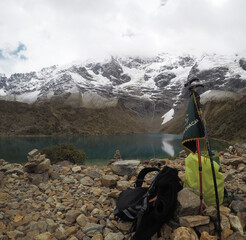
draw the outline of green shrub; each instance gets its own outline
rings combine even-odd
[[[71,162],[74,164],[84,164],[86,157],[86,155],[84,151],[78,149],[73,145],[69,143],[63,143],[59,145],[55,145],[47,147],[41,150],[41,153],[46,155],[50,160],[52,164],[57,163],[57,162],[66,160]]]

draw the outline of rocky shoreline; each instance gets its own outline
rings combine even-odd
[[[184,182],[185,166],[184,160],[186,156],[184,150],[173,162],[166,159],[154,159],[140,163],[140,161],[119,161],[109,166],[82,166],[65,164],[51,165],[50,160],[36,150],[34,150],[28,154],[28,161],[25,166],[18,164],[11,164],[0,158],[0,240],[14,239],[19,240],[68,240],[103,240],[120,240],[127,236],[132,223],[119,221],[114,218],[113,212],[117,198],[120,192],[133,184],[137,174],[143,167],[156,165],[159,163],[179,169],[179,178]],[[227,190],[232,193],[235,197],[221,205],[221,215],[222,239],[235,240],[245,239],[246,209],[246,144],[236,145],[220,153],[221,170],[225,177],[225,185]],[[163,225],[160,240],[196,239],[205,240],[217,239],[216,222],[216,209],[212,207],[205,207],[203,215],[199,215],[199,198],[189,188],[185,188],[178,193],[179,206],[172,221]],[[147,183],[151,181],[152,175],[147,176]],[[153,240],[158,238],[154,235]]]

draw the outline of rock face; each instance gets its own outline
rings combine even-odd
[[[114,173],[110,166],[86,166],[68,165],[64,166],[58,165],[53,165],[48,169],[51,176],[48,181],[34,185],[29,179],[29,174],[44,174],[42,173],[35,173],[36,169],[32,164],[30,168],[34,173],[25,172],[20,164],[10,164],[0,159],[0,178],[1,182],[0,195],[0,239],[31,240],[29,239],[73,240],[80,239],[84,240],[121,239],[126,238],[131,227],[132,222],[121,222],[114,218],[113,211],[115,207],[117,198],[122,190],[132,185],[136,178],[136,173],[144,167],[150,167],[149,162],[137,165],[137,169],[128,182],[125,176],[121,176]],[[189,189],[183,189],[178,196],[179,206],[173,219],[161,227],[161,237],[157,240],[175,240],[185,239],[215,240],[218,233],[216,227],[217,222],[216,209],[209,207],[204,209],[203,215],[199,215],[199,198]],[[245,239],[245,197],[246,191],[243,187],[245,183],[243,179],[246,169],[239,169],[234,165],[225,165],[222,160],[221,169],[224,174],[233,170],[233,179],[225,183],[227,189],[239,198],[230,202],[226,200],[220,208],[221,214],[222,235],[224,240]],[[174,161],[165,160],[165,165],[179,169],[179,175],[184,174],[184,158],[180,157]],[[30,151],[28,166],[31,162],[35,162],[37,166],[47,159],[41,155],[38,150]],[[235,151],[225,150],[220,157],[233,158]],[[146,185],[150,184],[155,173],[146,175]],[[7,173],[11,169],[19,169],[11,174]],[[246,153],[246,149],[240,152],[242,156]],[[48,168],[41,166],[37,171]],[[18,174],[21,170],[24,174]]]

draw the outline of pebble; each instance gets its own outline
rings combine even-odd
[[[114,220],[113,212],[117,198],[122,191],[132,185],[136,178],[136,174],[129,178],[130,174],[125,176],[114,174],[110,166],[80,166],[74,165],[68,166],[50,165],[50,169],[45,172],[49,162],[35,150],[29,154],[29,167],[39,165],[43,173],[29,173],[20,165],[13,165],[8,163],[3,166],[6,171],[14,169],[13,173],[3,174],[4,185],[0,189],[0,240],[8,239],[65,240],[87,239],[98,240],[120,240],[127,236],[132,224],[131,222],[123,222]],[[221,154],[221,158],[226,161],[226,165],[221,164],[223,174],[228,177],[225,183],[226,189],[241,198],[220,207],[221,217],[222,234],[227,240],[240,239],[245,239],[245,226],[244,222],[246,218],[245,201],[246,192],[245,185],[245,169],[246,149],[242,156],[233,157],[232,153]],[[165,224],[161,231],[161,239],[167,240],[174,239],[199,239],[194,229],[201,234],[200,240],[215,239],[216,231],[214,224],[217,220],[216,210],[213,206],[205,208],[203,216],[199,215],[199,197],[189,190],[183,189],[178,198],[181,206],[178,210],[172,223]],[[179,169],[179,176],[184,176],[184,151],[176,162],[165,159],[165,164]],[[31,182],[30,174],[36,174],[34,178],[35,182]],[[150,182],[153,176],[146,176],[146,181]],[[135,172],[148,165],[143,164]],[[229,165],[230,161],[234,165]]]

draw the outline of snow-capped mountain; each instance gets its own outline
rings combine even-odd
[[[127,108],[139,114],[147,115],[159,118],[164,114],[171,110],[172,116],[174,110],[187,96],[187,91],[183,87],[188,78],[194,75],[200,78],[205,87],[204,91],[211,90],[221,90],[242,93],[246,93],[246,59],[241,55],[226,56],[216,54],[210,55],[206,54],[199,58],[188,55],[177,56],[166,54],[161,54],[152,58],[112,58],[103,62],[87,62],[79,64],[73,64],[65,66],[54,66],[45,68],[38,72],[24,73],[16,73],[7,78],[4,74],[0,74],[0,99],[5,100],[39,104],[49,101],[58,101],[60,104],[71,105],[75,107],[98,108],[113,107],[117,105],[119,101]],[[168,114],[170,120],[170,111]]]

